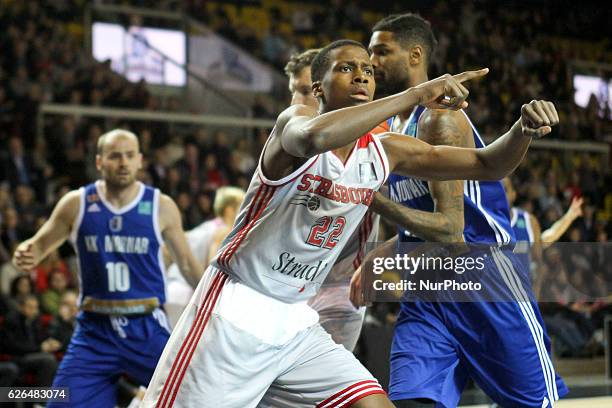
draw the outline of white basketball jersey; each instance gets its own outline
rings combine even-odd
[[[352,238],[354,231],[359,227],[376,191],[383,185],[389,172],[388,160],[378,137],[368,134],[360,137],[344,164],[333,152],[327,152],[311,158],[292,174],[278,181],[268,180],[263,174],[261,160],[247,191],[246,197],[234,226],[211,264],[250,287],[266,295],[288,303],[305,301],[316,293],[342,251]]]
[[[193,229],[185,233],[191,252],[200,264],[204,264],[208,259],[210,246],[215,235],[219,228],[226,226],[221,218],[219,217],[206,221]],[[186,281],[180,272],[177,265],[174,263],[167,269],[167,281],[181,281],[187,283]]]
[[[369,242],[376,242],[378,239],[378,235],[380,219],[380,215],[372,212],[368,211],[340,254],[323,284],[322,287],[341,286],[346,286],[350,284],[350,281],[356,269],[360,267],[365,257],[366,244]]]

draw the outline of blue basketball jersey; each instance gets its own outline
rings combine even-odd
[[[470,243],[495,243],[512,245],[514,241],[514,235],[510,223],[509,208],[502,182],[496,181],[487,181],[465,180],[464,185],[464,241]],[[391,173],[388,179],[390,199],[411,208],[424,211],[433,212],[434,204],[426,181]],[[418,121],[425,108],[421,106],[417,106],[412,113],[403,129],[395,129],[391,126],[392,130],[413,137],[417,137]],[[406,230],[398,226],[399,242],[413,242],[422,240]],[[476,148],[481,148],[485,145],[478,132],[466,116],[472,130],[473,137]]]
[[[516,241],[514,252],[521,262],[528,267],[531,263],[531,248],[534,242],[534,236],[529,213],[522,209],[517,207],[513,207],[511,225],[515,235]]]
[[[151,298],[157,298],[161,306],[165,301],[164,265],[161,248],[162,238],[158,223],[159,190],[140,184],[140,191],[135,199],[129,204],[119,209],[113,207],[99,192],[94,182],[82,188],[80,212],[71,239],[77,254],[80,273],[80,285],[81,299],[88,297],[98,300],[131,300]]]

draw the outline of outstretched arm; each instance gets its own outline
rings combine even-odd
[[[566,213],[549,228],[541,233],[542,247],[547,248],[553,243],[557,241],[567,230],[575,220],[583,215],[582,210],[583,199],[575,197],[572,201],[570,206]]]
[[[50,217],[43,225],[33,237],[21,243],[15,250],[12,261],[17,268],[24,271],[29,271],[35,267],[51,252],[59,247],[68,238],[79,211],[81,191],[74,190],[62,197],[54,209]]]
[[[263,156],[264,169],[268,177],[280,178],[288,174],[306,159],[321,153],[346,146],[366,133],[388,118],[400,112],[406,111],[418,104],[441,108],[459,109],[468,105],[465,101],[469,93],[461,83],[471,79],[486,75],[488,68],[477,71],[469,71],[453,76],[445,75],[394,95],[361,105],[336,110],[319,115],[315,109],[302,105],[291,106],[280,114]]]
[[[194,287],[196,287],[203,273],[202,266],[195,258],[190,249],[183,229],[181,216],[178,208],[172,199],[166,195],[161,195],[160,199],[159,220],[160,229],[165,243],[172,258],[187,281]]]
[[[553,104],[545,101],[532,101],[521,108],[521,119],[514,124],[510,130],[487,147],[480,149],[471,149],[443,146],[433,146],[415,139],[406,140],[404,136],[392,133],[382,134],[381,139],[389,160],[392,171],[411,176],[434,180],[472,179],[477,180],[499,180],[513,171],[524,157],[532,137],[541,137],[551,132],[551,126],[558,124],[559,119]],[[428,132],[439,133],[443,131],[443,122],[434,118],[430,112],[425,112],[421,117],[419,126]]]

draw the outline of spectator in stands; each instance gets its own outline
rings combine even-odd
[[[13,311],[18,309],[18,303],[21,298],[31,295],[35,295],[34,285],[33,285],[32,281],[28,275],[27,275],[20,272],[11,282],[9,295],[11,296],[8,299],[12,306]]]
[[[76,318],[78,313],[77,298],[77,294],[73,291],[69,290],[64,292],[61,298],[61,301],[58,306],[58,312],[56,316],[49,325],[49,335],[53,338],[58,340],[62,345],[60,351],[65,352],[76,326]]]
[[[56,269],[48,273],[48,289],[42,293],[41,298],[42,308],[45,313],[57,316],[59,311],[61,301],[68,288],[68,282],[66,278],[67,270],[64,271]],[[62,262],[63,267],[66,269],[65,263]],[[58,261],[57,251],[55,251]]]
[[[0,240],[8,252],[11,253],[17,244],[23,240],[27,235],[27,231],[24,230],[20,223],[20,218],[18,213],[15,208],[9,207],[4,210],[2,217],[2,222],[0,226]]]
[[[19,308],[17,312],[7,316],[4,326],[4,334],[6,350],[15,357],[15,362],[23,372],[30,372],[36,374],[37,384],[41,386],[51,386],[58,364],[53,353],[59,350],[62,345],[59,341],[47,336],[39,315],[39,302],[35,295],[30,294],[20,297],[19,302]]]
[[[15,363],[8,361],[0,361],[0,387],[7,387],[13,385],[18,377],[19,373],[19,367]],[[0,350],[3,350],[3,348],[0,344]]]
[[[44,214],[44,209],[42,205],[38,204],[32,188],[27,185],[18,185],[15,189],[15,209],[19,215],[19,226],[27,236],[35,232],[36,222],[38,217]]]
[[[22,141],[20,137],[14,136],[9,139],[8,146],[8,156],[3,160],[0,178],[8,181],[13,189],[20,185],[31,186],[41,193],[39,198],[43,198],[41,189],[43,186],[40,179],[40,171],[36,168],[31,156],[24,149]]]

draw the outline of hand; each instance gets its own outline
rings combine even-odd
[[[470,93],[462,84],[463,82],[484,76],[490,71],[487,68],[475,71],[467,71],[453,76],[447,74],[419,85],[414,88],[419,92],[420,97],[419,104],[434,109],[451,109],[456,110],[465,108],[469,105],[465,101]]]
[[[350,284],[350,288],[349,297],[351,302],[356,309],[364,305],[363,293],[361,286],[361,267],[359,267],[354,273],[351,279]]]
[[[371,302],[366,302],[365,297],[365,289],[370,287],[371,285],[362,286],[362,269],[360,266],[354,273],[351,279],[349,296],[350,300],[354,307],[358,309],[363,306],[372,306]],[[366,263],[364,262],[362,265]]]
[[[36,265],[32,248],[32,243],[29,241],[25,241],[18,245],[14,252],[12,262],[15,267],[20,270],[27,272],[31,271]]]
[[[47,352],[51,353],[57,351],[61,348],[62,344],[58,341],[57,340],[52,338],[47,339],[41,343],[41,349],[43,352]]]
[[[559,117],[553,103],[551,102],[540,100],[533,100],[528,104],[524,104],[521,109],[521,119],[520,119],[523,135],[538,139],[548,134],[552,131],[552,126],[559,124]]]
[[[583,202],[583,198],[581,197],[574,197],[567,212],[567,215],[573,220],[583,216],[582,206]]]

